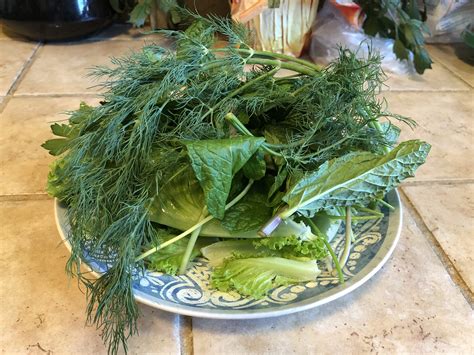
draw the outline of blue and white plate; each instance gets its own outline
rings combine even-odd
[[[191,316],[221,319],[246,319],[278,316],[301,311],[322,305],[345,295],[362,285],[378,271],[390,257],[399,238],[402,220],[401,204],[397,191],[392,191],[386,197],[386,201],[393,206],[395,210],[383,209],[384,218],[358,223],[354,229],[355,241],[352,246],[348,261],[343,270],[346,280],[344,284],[340,284],[334,275],[324,271],[315,281],[275,288],[263,299],[256,300],[249,297],[244,297],[235,292],[220,292],[210,286],[210,268],[205,259],[199,259],[186,275],[174,276],[148,271],[138,274],[133,285],[135,297],[138,301],[156,308],[172,312]],[[66,246],[71,249],[66,239],[69,228],[64,205],[55,200],[55,211],[58,230]],[[105,262],[90,257],[85,250],[83,261],[98,275],[107,269]],[[338,253],[342,250],[344,243],[344,228],[343,223],[332,243]]]

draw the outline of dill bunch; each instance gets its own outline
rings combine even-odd
[[[349,151],[362,150],[379,153],[392,144],[388,136],[389,128],[381,130],[374,124],[382,117],[394,118],[412,124],[409,120],[386,112],[384,103],[376,98],[384,79],[379,56],[373,53],[365,60],[358,59],[354,53],[341,48],[339,59],[324,69],[305,61],[279,54],[253,50],[250,35],[244,27],[227,19],[204,18],[188,13],[196,21],[185,31],[159,31],[174,40],[176,48],[171,49],[150,43],[140,51],[122,58],[113,58],[111,68],[97,67],[92,74],[100,79],[106,91],[100,106],[90,107],[84,104],[72,114],[68,125],[56,126],[52,130],[62,138],[47,142],[44,146],[53,154],[61,155],[52,168],[49,178],[48,191],[67,204],[71,230],[68,236],[72,251],[67,267],[68,273],[78,276],[87,288],[87,309],[88,321],[100,328],[109,353],[116,354],[120,347],[127,351],[127,339],[137,331],[138,309],[133,297],[132,280],[145,266],[143,261],[135,261],[145,246],[152,243],[160,227],[149,220],[149,204],[175,172],[189,165],[184,143],[197,140],[229,138],[237,134],[264,137],[269,175],[279,181],[273,189],[273,193],[289,178],[302,172],[313,170],[326,161]],[[84,248],[93,256],[107,259],[110,268],[97,281],[79,270]],[[215,43],[223,36],[227,39],[226,47],[216,48]],[[277,76],[281,69],[292,70],[294,75],[286,77]]]

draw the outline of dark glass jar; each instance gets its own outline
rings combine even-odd
[[[22,35],[35,40],[62,40],[83,37],[95,32],[111,23],[112,18],[114,13],[110,5],[109,0],[0,0],[0,17],[3,24],[7,31]]]

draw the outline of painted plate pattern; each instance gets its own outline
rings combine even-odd
[[[210,278],[211,270],[205,259],[200,259],[194,263],[186,275],[172,276],[152,271],[139,272],[135,275],[133,287],[136,299],[141,302],[157,308],[192,316],[227,319],[239,319],[269,317],[292,313],[315,307],[345,295],[361,285],[377,272],[389,258],[399,238],[402,218],[400,201],[397,191],[393,191],[386,195],[386,201],[393,206],[394,210],[383,208],[384,217],[377,220],[371,220],[356,224],[354,228],[355,241],[352,245],[348,261],[343,270],[346,282],[340,285],[336,276],[324,271],[315,281],[275,288],[265,298],[257,300],[249,297],[244,297],[235,292],[221,292],[210,287]],[[68,248],[70,247],[66,239],[69,227],[64,206],[55,200],[56,223],[62,238]],[[90,257],[85,247],[83,261],[97,274],[103,273],[108,267],[106,261]],[[337,254],[344,248],[344,224],[342,224],[332,244]]]

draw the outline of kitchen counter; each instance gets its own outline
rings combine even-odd
[[[404,222],[400,241],[393,255],[380,272],[363,286],[350,294],[316,309],[282,317],[257,320],[231,321],[200,319],[176,315],[140,305],[142,316],[139,323],[140,335],[129,342],[130,354],[254,354],[435,353],[474,354],[473,328],[474,252],[474,115],[474,68],[455,58],[453,46],[428,46],[435,63],[423,76],[409,77],[390,76],[384,93],[391,111],[412,117],[419,123],[415,131],[404,128],[401,139],[416,137],[430,142],[433,147],[427,162],[418,172],[417,177],[406,182],[400,189],[404,210]],[[141,34],[125,26],[115,25],[99,35],[79,42],[48,44],[29,42],[7,36],[0,31],[0,256],[1,274],[0,302],[0,350],[4,354],[106,354],[98,331],[93,327],[85,327],[85,296],[75,280],[68,280],[64,268],[69,252],[60,242],[53,215],[53,201],[44,191],[49,166],[53,158],[39,146],[51,136],[49,125],[53,122],[67,119],[65,111],[76,109],[81,101],[98,104],[96,83],[86,76],[88,68],[109,62],[109,58],[143,46],[144,41],[163,39]]]

